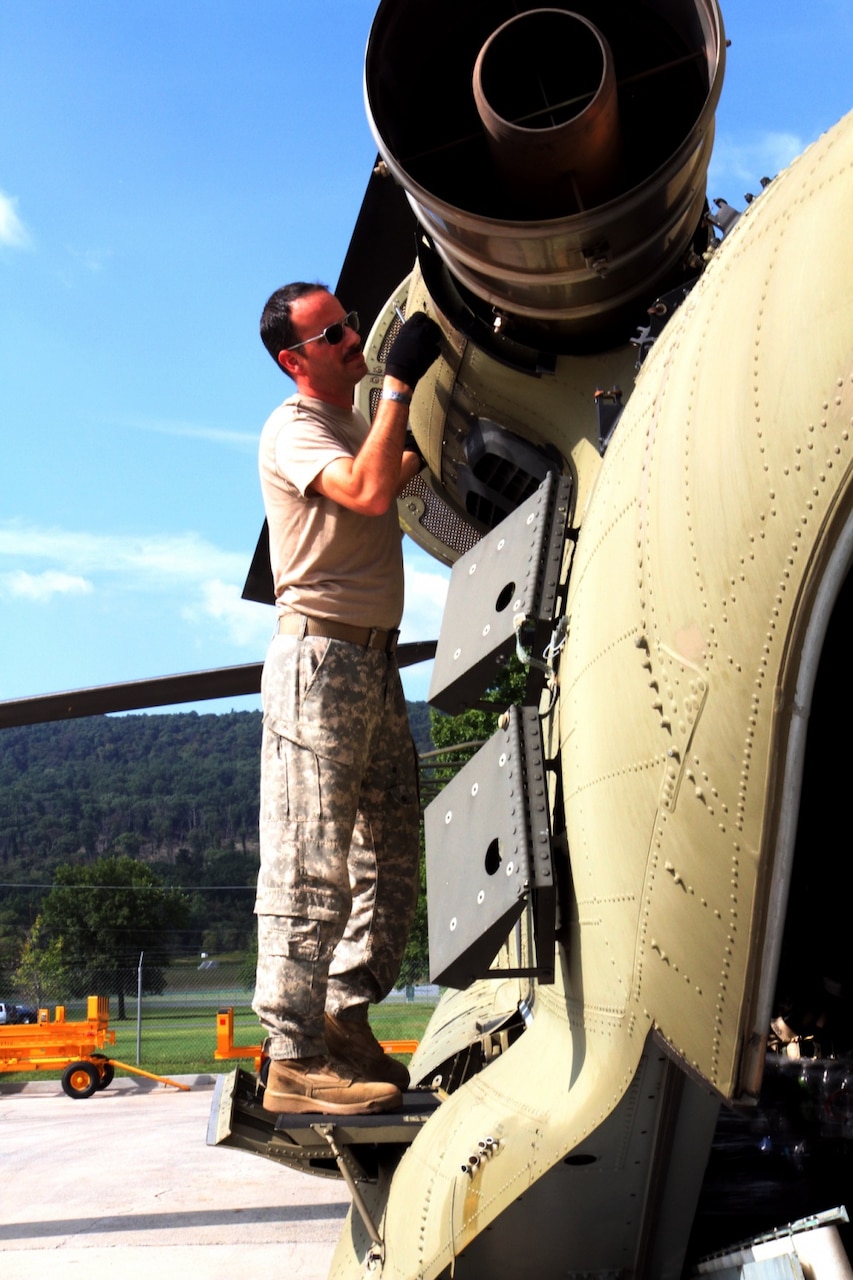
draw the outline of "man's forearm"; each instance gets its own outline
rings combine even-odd
[[[411,396],[420,378],[439,356],[440,329],[424,312],[417,312],[406,321],[394,340],[388,355],[381,399],[367,438],[354,458],[338,458],[328,465],[314,481],[313,487],[325,496],[361,514],[379,516],[387,512],[413,464],[403,459]]]
[[[353,459],[341,458],[329,464],[314,482],[313,487],[329,498],[361,514],[378,516],[384,514],[390,507],[401,487],[418,468],[409,474],[412,462],[403,463],[405,438],[408,422],[409,408],[405,401],[381,399],[369,433],[357,455]],[[383,379],[383,391],[392,390],[409,397],[412,390],[399,379],[387,376]],[[407,454],[407,460],[417,455]]]

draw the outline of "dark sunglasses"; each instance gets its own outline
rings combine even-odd
[[[320,334],[293,345],[285,350],[292,351],[314,342],[324,340],[331,346],[337,345],[341,342],[344,335],[344,328],[348,327],[356,333],[360,331],[359,317],[357,311],[350,311],[343,319],[326,327]]]

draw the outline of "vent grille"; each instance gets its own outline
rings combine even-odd
[[[400,497],[401,504],[408,497],[414,497],[422,503],[424,509],[418,520],[418,526],[454,553],[454,559],[471,549],[483,536],[430,488],[420,476],[416,476],[405,488]],[[411,534],[417,542],[417,529]]]
[[[528,471],[511,461],[492,454],[485,454],[473,467],[473,474],[494,492],[505,497],[508,504],[515,508],[523,502],[535,492],[541,482],[541,478],[531,475]]]

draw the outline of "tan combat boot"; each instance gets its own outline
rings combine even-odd
[[[406,1066],[384,1052],[367,1021],[341,1018],[326,1012],[325,1017],[325,1040],[331,1058],[351,1069],[366,1079],[388,1082],[402,1091],[409,1087],[410,1078]]]
[[[264,1110],[276,1113],[364,1114],[386,1111],[401,1106],[402,1098],[399,1089],[387,1082],[369,1080],[322,1057],[271,1061],[262,1104]]]

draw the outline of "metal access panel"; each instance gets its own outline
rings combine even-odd
[[[571,479],[551,472],[532,496],[454,564],[428,698],[435,707],[454,715],[466,709],[484,693],[516,648],[516,620],[523,616],[522,639],[525,647],[540,656],[552,633],[556,598],[572,488]],[[542,674],[532,667],[526,701],[536,701],[541,688]]]
[[[430,966],[432,981],[463,989],[479,977],[508,977],[507,969],[492,972],[490,964],[528,903],[532,904],[536,958],[534,967],[511,972],[537,975],[543,983],[553,981],[554,965],[555,893],[545,767],[540,721],[536,709],[511,707],[506,728],[498,730],[425,810]]]

